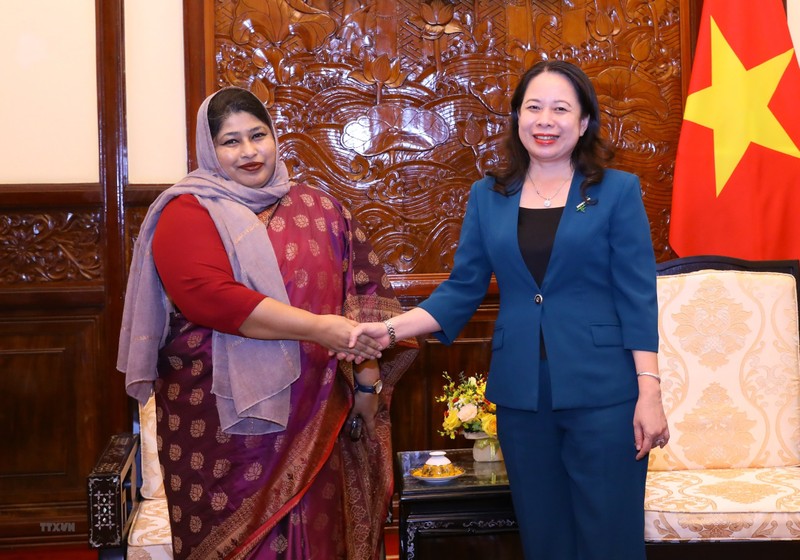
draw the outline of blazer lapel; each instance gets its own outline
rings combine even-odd
[[[499,196],[503,200],[499,205],[498,210],[492,218],[496,220],[493,226],[498,229],[498,242],[495,246],[497,253],[494,260],[503,268],[512,268],[514,274],[523,278],[526,283],[530,282],[538,291],[540,287],[531,274],[525,262],[520,249],[518,233],[519,215],[519,208],[521,197],[521,189],[514,194],[508,197]]]
[[[543,282],[543,286],[548,283],[548,278],[553,275],[558,273],[558,269],[567,265],[570,257],[568,250],[560,250],[564,245],[563,239],[566,233],[575,227],[580,227],[579,219],[583,214],[576,209],[582,200],[580,194],[580,186],[585,177],[581,174],[575,171],[568,193],[567,199],[557,229],[550,258]]]

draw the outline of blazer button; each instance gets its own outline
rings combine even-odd
[[[543,297],[541,294],[537,294],[534,298],[534,302],[537,304],[541,304],[543,301]]]

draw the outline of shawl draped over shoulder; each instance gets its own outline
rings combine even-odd
[[[168,331],[170,314],[174,309],[158,276],[153,258],[152,241],[162,210],[171,199],[184,194],[192,194],[209,213],[218,231],[229,257],[235,279],[250,288],[278,301],[288,303],[288,297],[267,231],[256,215],[278,201],[292,186],[285,164],[278,157],[272,178],[261,188],[250,188],[231,180],[223,170],[216,156],[206,111],[213,95],[204,101],[198,112],[196,142],[199,167],[159,195],[149,208],[135,242],[125,298],[119,345],[117,368],[126,375],[126,391],[143,404],[152,393],[157,374],[158,349],[164,344]],[[265,434],[285,429],[289,413],[291,383],[300,376],[299,342],[290,340],[259,340],[213,331],[213,346],[214,392],[223,431],[234,434]],[[270,375],[264,375],[263,364],[270,364]],[[271,122],[270,126],[278,150],[278,140]]]

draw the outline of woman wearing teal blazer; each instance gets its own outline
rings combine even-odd
[[[657,359],[658,342],[655,258],[637,176],[604,167],[612,154],[600,137],[599,106],[590,80],[577,66],[561,61],[544,61],[526,71],[512,97],[509,133],[505,146],[508,166],[473,184],[451,275],[420,306],[385,322],[362,325],[361,330],[388,347],[397,339],[431,332],[444,343],[452,343],[483,300],[493,273],[500,292],[500,306],[493,336],[492,356],[486,394],[497,406],[498,434],[505,461],[525,555],[529,560],[644,560],[644,493],[648,452],[653,446],[664,446],[670,437],[661,401]]]

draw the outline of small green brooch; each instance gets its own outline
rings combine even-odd
[[[576,206],[576,211],[583,213],[586,211],[587,202],[591,201],[591,199],[587,197],[587,199],[583,201]]]

